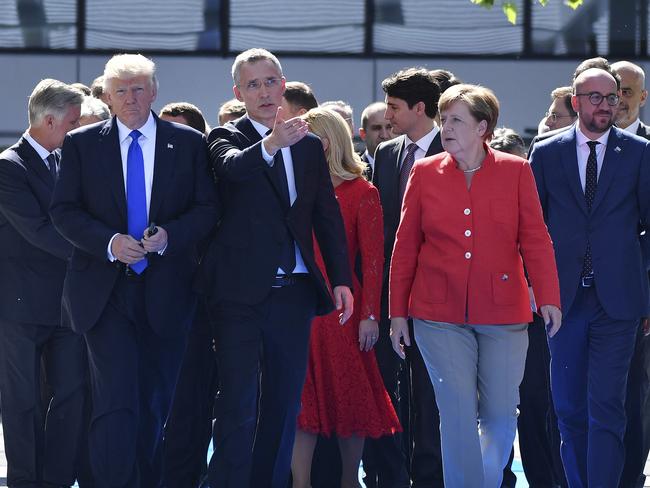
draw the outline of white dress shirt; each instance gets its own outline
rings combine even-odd
[[[282,154],[289,192],[290,203],[292,206],[297,197],[297,194],[294,175],[294,170],[292,157],[290,147],[281,148]],[[299,249],[294,239],[295,257],[296,266],[293,271],[286,272],[279,267],[276,274],[281,275],[285,274],[308,273],[307,269]],[[269,128],[249,117],[253,126],[263,139],[270,128]],[[262,157],[271,168],[274,163],[274,155],[269,155],[262,142],[261,147]]]
[[[49,162],[46,158],[51,154],[55,154],[55,151],[50,152],[42,146],[27,132],[22,135],[28,142],[36,151],[43,161],[49,172]]]
[[[433,140],[440,130],[435,124],[432,130],[417,141],[415,141],[417,148],[414,155],[416,160],[424,158]],[[400,162],[400,168],[406,156],[409,145],[414,142],[405,134],[405,140],[404,149],[402,152]]]
[[[625,131],[632,134],[637,135],[637,132],[640,124],[640,120],[638,117],[634,122],[627,127],[623,129],[621,129]]]
[[[151,111],[148,118],[143,126],[137,129],[141,134],[137,141],[142,151],[144,163],[144,172],[147,216],[149,214],[154,172],[156,137],[156,122]],[[115,120],[118,130],[118,138],[120,146],[121,160],[125,194],[128,200],[127,189],[127,178],[128,150],[132,140],[131,134],[132,130],[125,125],[115,116]],[[117,232],[109,241],[107,251],[108,255],[108,259],[112,262],[116,260],[111,251],[112,242],[118,234]],[[162,255],[166,247],[157,253]]]
[[[375,159],[374,159],[373,155],[370,154],[367,149],[366,149],[363,155],[367,160],[368,165],[370,166],[373,173],[374,174]]]
[[[588,158],[590,153],[590,149],[587,143],[591,140],[580,130],[579,124],[576,124],[576,145],[579,174],[582,190],[585,191],[586,177],[586,170]],[[597,179],[599,177],[604,159],[608,137],[611,129],[608,130],[595,140],[600,143],[596,146],[597,164]]]

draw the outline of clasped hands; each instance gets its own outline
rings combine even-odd
[[[116,259],[121,262],[127,264],[133,264],[143,259],[147,253],[156,253],[164,249],[167,245],[168,236],[164,228],[157,226],[157,231],[153,235],[149,235],[149,229],[146,229],[142,239],[138,241],[128,234],[118,234],[113,240],[111,244],[111,252]]]

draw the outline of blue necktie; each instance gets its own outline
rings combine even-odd
[[[132,140],[128,150],[127,161],[127,209],[128,231],[133,238],[139,241],[141,240],[148,223],[144,169],[144,160],[142,150],[138,142],[138,138],[142,135],[139,131],[135,130],[130,133]],[[145,258],[135,263],[130,265],[130,268],[138,274],[142,273],[146,268],[148,264],[147,259]]]

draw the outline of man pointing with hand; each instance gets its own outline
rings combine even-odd
[[[235,96],[246,105],[247,115],[212,131],[209,137],[210,157],[225,210],[203,261],[198,286],[209,295],[208,306],[214,324],[220,386],[214,435],[216,448],[203,487],[254,488],[285,488],[288,481],[296,421],[306,369],[310,324],[314,316],[332,311],[332,293],[343,324],[352,313],[351,282],[343,223],[334,194],[322,145],[318,138],[307,133],[307,124],[300,118],[286,119],[280,106],[285,85],[280,63],[272,53],[262,49],[251,49],[238,55],[232,67]],[[315,263],[313,243],[314,234],[324,258],[331,292]],[[260,409],[257,402],[260,370],[262,374]]]

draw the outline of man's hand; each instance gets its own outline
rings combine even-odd
[[[379,326],[377,320],[366,319],[360,321],[359,328],[359,347],[361,351],[370,351],[377,341],[379,336]]]
[[[344,324],[349,319],[353,312],[353,301],[354,301],[352,293],[349,287],[345,286],[336,286],[333,291],[336,309],[342,311],[339,315],[339,320],[340,324]]]
[[[278,107],[274,124],[272,131],[266,138],[263,143],[267,152],[272,155],[282,148],[291,146],[301,140],[308,133],[308,125],[306,121],[299,117],[292,118],[286,121],[282,107]]]
[[[157,231],[151,237],[148,233],[148,229],[146,229],[142,240],[140,241],[142,245],[146,252],[155,253],[160,251],[165,248],[167,244],[168,236],[164,228],[160,227],[156,227]]]
[[[113,240],[111,244],[111,254],[119,261],[126,264],[133,264],[139,261],[145,257],[146,251],[139,242],[129,235],[127,234],[118,234]]]
[[[391,319],[390,335],[392,346],[394,350],[400,358],[405,359],[405,351],[404,346],[411,346],[410,338],[407,319],[402,317],[395,317]],[[404,344],[401,343],[401,339],[403,339]]]
[[[559,330],[561,326],[562,322],[562,313],[556,306],[552,305],[542,305],[540,308],[540,312],[544,320],[545,325],[547,329],[548,336],[552,338]],[[551,325],[550,329],[547,327],[550,323]]]

